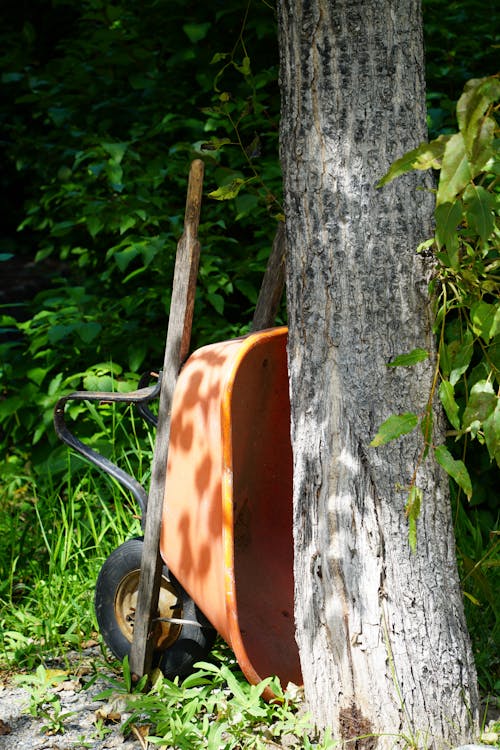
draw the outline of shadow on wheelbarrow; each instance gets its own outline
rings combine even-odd
[[[255,683],[270,675],[277,675],[285,687],[289,681],[301,685],[301,674],[294,632],[293,597],[292,472],[289,399],[286,354],[287,328],[264,330],[241,339],[214,344],[200,349],[191,356],[180,374],[174,395],[166,486],[160,547],[163,560],[217,630],[232,648],[242,670],[249,681]]]

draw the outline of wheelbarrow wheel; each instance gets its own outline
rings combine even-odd
[[[216,632],[174,576],[163,566],[157,618],[154,623],[156,644],[153,663],[160,668],[166,677],[185,676],[191,672],[194,664],[208,654],[215,640]],[[97,579],[94,602],[97,621],[104,641],[113,654],[120,660],[130,653],[133,634],[143,543],[141,537],[127,541],[112,552],[103,565]]]

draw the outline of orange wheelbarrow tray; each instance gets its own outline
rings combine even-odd
[[[292,467],[289,397],[286,354],[287,328],[276,328],[200,348],[189,358],[179,376],[174,394],[160,549],[164,561],[217,630],[231,647],[245,676],[253,684],[270,675],[277,675],[285,687],[288,682],[302,683],[294,631],[293,600]]]
[[[214,634],[203,615],[231,647],[243,672],[252,685],[271,675],[278,676],[283,686],[302,683],[293,616],[292,462],[290,439],[290,413],[286,354],[287,328],[264,330],[241,338],[202,347],[191,355],[180,372],[174,392],[160,547],[164,566],[155,636],[158,644],[158,662],[166,675],[185,674],[212,646]],[[133,539],[116,549],[103,565],[96,586],[95,603],[97,619],[105,642],[119,659],[130,651],[141,560],[141,540]],[[127,394],[91,394],[81,391],[61,399],[56,408],[55,425],[60,438],[131,490],[144,513],[146,506],[146,492],[134,479],[88,448],[70,433],[64,421],[64,405],[70,399],[134,402],[145,418],[154,421],[146,403],[158,395],[158,387]]]

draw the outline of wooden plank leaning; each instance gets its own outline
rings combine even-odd
[[[200,215],[204,166],[202,160],[194,160],[191,165],[189,176],[185,213],[184,230],[177,247],[171,303],[167,333],[159,404],[158,421],[146,515],[143,552],[136,609],[133,639],[130,656],[130,667],[133,681],[137,682],[144,674],[150,674],[154,647],[153,621],[157,611],[162,566],[159,545],[170,433],[170,422],[173,394],[179,370],[189,351],[195,294],[200,252],[200,246],[197,235]]]
[[[285,260],[286,252],[285,223],[279,222],[275,235],[256,305],[250,331],[254,332],[271,327],[275,324],[275,320],[282,297],[285,280]]]

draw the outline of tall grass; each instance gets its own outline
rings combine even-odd
[[[12,456],[0,467],[3,483],[0,500],[0,665],[33,666],[51,654],[64,654],[68,648],[77,648],[96,633],[93,605],[94,584],[99,570],[109,553],[126,539],[141,533],[138,511],[128,493],[113,481],[78,457],[65,452],[65,467],[54,475],[49,467],[43,475],[34,477],[22,456]],[[458,496],[453,496],[459,568],[462,579],[466,611],[483,695],[500,695],[500,663],[498,653],[500,630],[498,595],[500,576],[498,518],[482,506],[472,509]],[[91,421],[84,424],[87,441],[147,486],[151,463],[153,437],[133,411],[112,405],[101,408],[90,405]]]
[[[0,549],[0,665],[30,666],[39,662],[41,657],[64,653],[69,648],[77,648],[96,631],[93,608],[93,592],[96,578],[101,565],[112,550],[127,538],[141,533],[139,512],[128,493],[112,480],[68,452],[65,470],[55,475],[49,469],[42,475],[34,477],[27,466],[22,466],[22,458],[13,459],[0,498],[0,533],[2,541]],[[141,480],[146,481],[151,461],[151,439],[140,434],[134,414],[119,415],[114,407],[107,407],[108,424],[99,414],[95,422],[95,435],[91,442],[104,448],[109,457]]]

